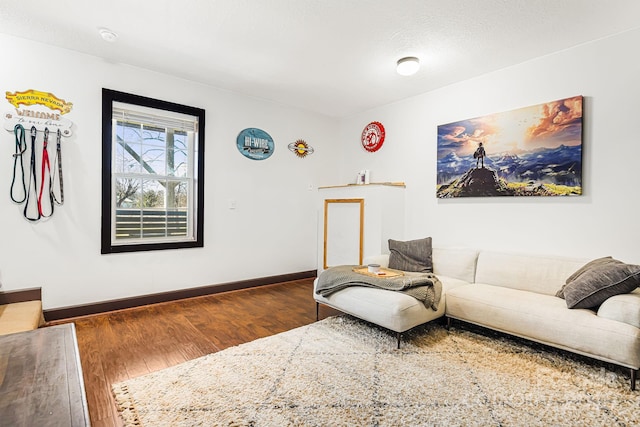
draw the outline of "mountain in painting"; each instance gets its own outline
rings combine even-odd
[[[477,168],[474,166],[466,171],[460,178],[454,180],[449,184],[441,185],[437,192],[437,198],[468,197],[501,196],[510,196],[514,195],[514,191],[509,189],[504,181],[500,179],[495,171],[489,168]]]
[[[581,187],[582,157],[581,146],[569,146],[561,145],[555,148],[540,148],[533,151],[517,153],[499,153],[485,158],[485,167],[490,168],[496,173],[499,178],[509,183],[513,182],[538,183]],[[476,167],[476,161],[471,155],[461,157],[452,152],[438,160],[438,185],[448,184],[459,178],[470,169]]]

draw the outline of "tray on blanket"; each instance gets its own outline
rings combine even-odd
[[[357,273],[372,277],[383,278],[389,278],[393,277],[404,276],[404,272],[397,270],[390,269],[381,267],[379,273],[373,273],[368,271],[368,267],[364,267],[354,268],[353,271]]]

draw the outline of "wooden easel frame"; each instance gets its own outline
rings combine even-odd
[[[328,233],[328,222],[329,204],[336,203],[354,203],[360,205],[359,232],[359,259],[358,263],[362,266],[363,259],[364,227],[364,199],[325,199],[324,204],[324,226],[323,257],[323,268],[326,269],[330,267],[327,264]]]

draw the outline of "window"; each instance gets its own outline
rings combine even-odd
[[[127,252],[203,246],[204,158],[204,134],[205,112],[201,109],[115,91],[103,88],[103,143],[102,210],[102,253]]]

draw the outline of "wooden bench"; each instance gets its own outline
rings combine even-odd
[[[32,330],[36,329],[44,324],[44,320],[41,297],[41,288],[30,288],[28,289],[16,290],[0,292],[0,335],[4,335]]]

